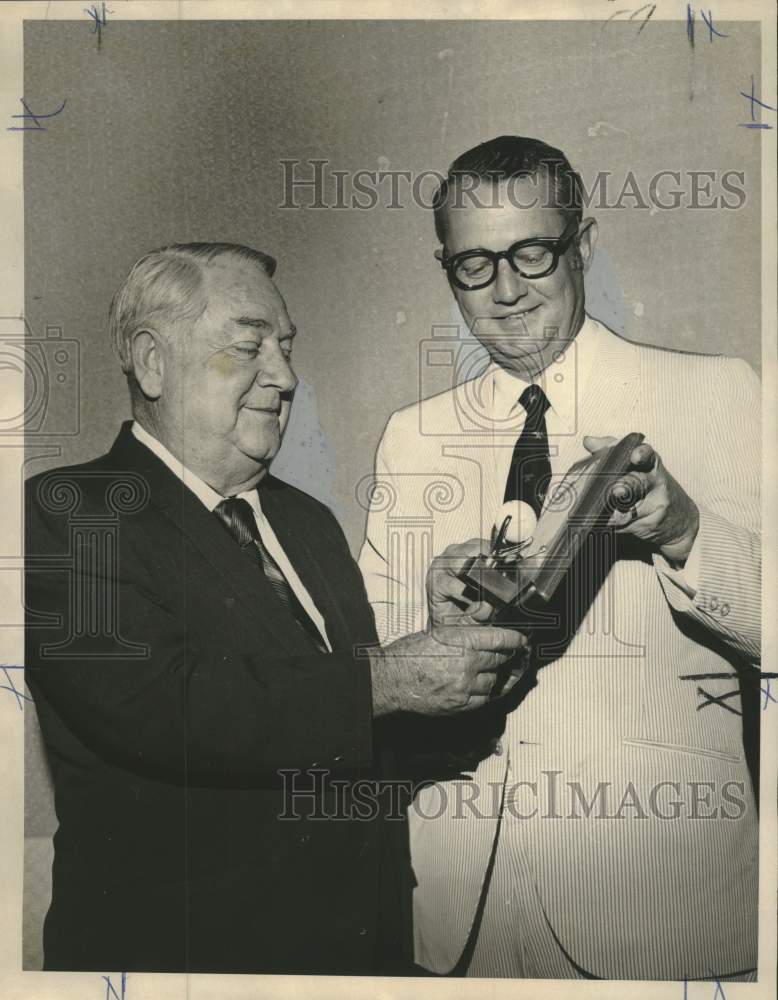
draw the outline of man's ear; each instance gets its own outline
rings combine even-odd
[[[580,257],[584,272],[588,271],[590,265],[593,257],[598,234],[598,227],[595,218],[583,219],[582,230],[578,238],[578,244]]]
[[[135,378],[143,393],[148,399],[155,400],[161,395],[164,375],[164,362],[158,333],[152,330],[144,329],[137,332],[132,339],[131,349],[132,365]]]

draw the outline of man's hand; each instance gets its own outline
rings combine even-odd
[[[624,510],[615,511],[609,523],[621,533],[632,534],[654,546],[674,567],[679,568],[684,565],[696,538],[699,527],[699,511],[695,503],[663,465],[660,457],[649,444],[643,443],[633,450],[630,457],[631,469],[615,483],[610,492]],[[582,443],[592,453],[616,443],[616,438],[585,436]]]
[[[381,648],[370,650],[374,716],[401,711],[429,715],[449,715],[478,708],[488,703],[497,679],[497,669],[520,651],[527,651],[527,639],[515,630],[484,625],[439,626],[432,632],[413,633]],[[500,690],[501,697],[517,683],[521,671],[508,678]]]
[[[433,560],[427,575],[426,584],[429,612],[429,619],[433,627],[444,625],[465,625],[485,622],[489,620],[494,610],[491,605],[483,601],[473,601],[465,597],[466,585],[457,577],[470,559],[489,550],[489,543],[484,540],[474,538],[460,544],[451,545],[440,555]]]

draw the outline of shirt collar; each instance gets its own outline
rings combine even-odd
[[[132,422],[132,432],[136,439],[148,448],[193,492],[209,511],[213,512],[224,497],[194,473],[183,465],[161,442],[150,433],[137,421]],[[248,501],[256,515],[261,515],[261,509],[257,490],[255,488],[236,495],[240,498]]]
[[[543,388],[555,418],[566,432],[571,432],[576,428],[579,397],[593,369],[599,340],[599,323],[586,316],[579,333],[549,366],[534,381]],[[482,398],[491,401],[494,421],[509,422],[514,416],[518,423],[523,423],[525,413],[518,399],[530,383],[493,361],[480,377],[486,390]]]

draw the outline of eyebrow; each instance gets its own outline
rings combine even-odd
[[[233,322],[240,326],[245,326],[257,329],[266,330],[272,330],[273,328],[271,323],[261,317],[242,316],[232,318]],[[288,333],[282,339],[288,339],[297,335],[297,331],[296,326],[292,324]]]
[[[267,329],[271,327],[271,324],[266,320],[258,317],[244,316],[232,318],[232,321],[238,325],[243,326],[247,326],[259,329]]]

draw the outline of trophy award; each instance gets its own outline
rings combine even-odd
[[[613,511],[633,507],[634,499],[622,504],[611,496],[612,486],[629,470],[631,452],[645,439],[641,433],[630,433],[612,446],[603,449],[573,465],[547,498],[545,506],[529,537],[513,522],[522,511],[504,517],[498,530],[494,531],[490,553],[473,558],[459,575],[468,586],[468,597],[489,602],[496,609],[492,621],[531,632],[534,624],[540,622],[577,555],[591,534],[603,530]],[[517,503],[511,506],[526,509],[535,520],[529,505]]]

